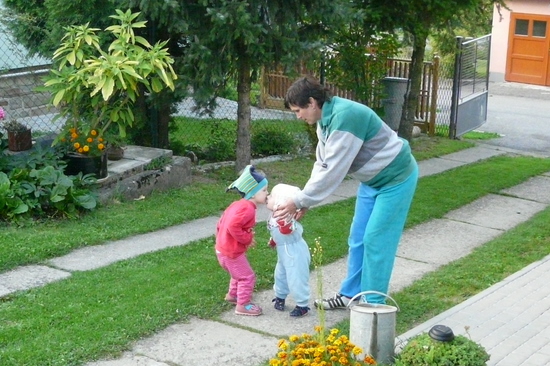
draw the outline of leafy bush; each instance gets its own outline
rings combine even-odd
[[[252,155],[255,157],[263,157],[273,155],[277,155],[288,154],[294,152],[296,147],[296,143],[295,140],[290,132],[282,130],[276,126],[272,125],[265,125],[253,130],[251,138],[251,145]]]
[[[62,153],[57,150],[42,147],[38,144],[26,154],[9,155],[5,147],[5,140],[2,140],[0,160],[0,221],[13,222],[23,224],[25,220],[48,217],[75,217],[81,209],[91,210],[97,206],[97,198],[91,189],[97,180],[91,176],[68,176],[64,174],[66,164],[62,159]]]
[[[467,337],[460,335],[456,336],[452,341],[443,342],[432,339],[427,333],[423,333],[412,338],[397,356],[395,366],[485,366],[490,357],[483,347]]]

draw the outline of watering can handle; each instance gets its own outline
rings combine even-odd
[[[393,301],[393,302],[396,306],[398,311],[400,311],[400,309],[397,303],[393,298],[386,294],[378,291],[364,291],[357,294],[352,298],[348,304],[348,308],[356,298],[362,296],[366,294],[376,294],[381,295]]]

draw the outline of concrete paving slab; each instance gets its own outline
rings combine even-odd
[[[283,312],[274,310],[272,300],[274,295],[272,290],[255,293],[253,301],[262,307],[263,311],[263,315],[258,317],[250,317],[235,315],[233,310],[228,311],[223,314],[220,319],[224,322],[241,327],[253,329],[259,332],[272,335],[279,338],[292,334],[313,333],[315,325],[319,325],[319,311],[313,306],[313,302],[316,298],[323,297],[330,297],[339,290],[341,280],[344,278],[346,269],[346,258],[344,258],[321,268],[322,278],[322,295],[319,295],[317,271],[313,271],[310,277],[311,299],[310,307],[312,311],[306,316],[298,319],[290,317],[289,313],[296,305],[293,298],[289,296],[286,301],[286,308]],[[350,314],[346,309],[325,312],[325,319],[327,328],[347,318]]]
[[[416,226],[404,232],[398,251],[398,257],[421,262],[442,265],[446,264],[452,261],[465,256],[470,253],[473,249],[502,234],[503,231],[462,222],[445,219],[437,219]]]
[[[172,325],[154,336],[140,341],[135,345],[132,351],[134,355],[145,356],[153,360],[171,365],[202,366],[207,365],[223,365],[256,366],[267,360],[270,355],[275,355],[277,350],[277,342],[278,338],[261,334],[215,321],[192,319],[189,323]],[[108,366],[106,365],[96,364],[96,366]],[[249,317],[255,319],[259,317]]]
[[[464,165],[464,163],[457,161],[450,160],[439,158],[432,158],[434,159],[425,160],[418,163],[419,167],[419,177],[429,176],[441,173],[460,166]]]
[[[490,194],[467,205],[446,214],[445,218],[494,229],[505,230],[513,228],[518,224],[527,220],[537,213],[545,209],[546,204],[536,202],[517,198],[498,195]]]
[[[120,176],[124,175],[123,173],[130,171],[134,172],[139,170],[139,171],[143,170],[144,163],[140,161],[128,159],[123,159],[116,162],[112,162],[108,165],[108,169],[109,173],[116,176]]]
[[[506,152],[502,150],[491,147],[475,146],[475,147],[468,149],[463,150],[453,153],[444,156],[443,159],[448,160],[460,162],[468,164],[487,159],[492,157],[506,154]]]
[[[167,363],[156,361],[146,356],[134,355],[130,353],[125,353],[120,359],[101,361],[89,363],[86,365],[91,366],[173,366]]]
[[[415,281],[423,277],[427,273],[434,271],[441,265],[438,264],[421,262],[419,261],[406,259],[398,256],[395,261],[394,268],[390,284],[390,294],[400,291],[410,285]]]
[[[16,291],[20,291],[42,286],[49,283],[64,279],[72,275],[68,272],[51,268],[46,266],[36,265],[20,267],[13,270],[0,274],[0,297],[5,296]]]
[[[133,145],[129,145],[125,147],[125,159],[129,159],[147,163],[154,159],[161,157],[167,157],[169,158],[173,156],[172,150],[163,149],[157,148],[152,148],[148,147],[146,148],[139,146]]]
[[[501,191],[501,193],[506,194],[517,197],[547,204],[550,204],[550,172],[549,172],[542,176],[534,177],[523,183],[519,185]]]
[[[171,247],[184,245],[190,242],[214,235],[218,217],[207,217],[193,222],[171,227],[158,231],[131,237],[101,245],[82,248],[64,256],[52,259],[48,263],[58,268],[73,271],[82,271],[96,269],[123,260],[131,258],[147,253]]]

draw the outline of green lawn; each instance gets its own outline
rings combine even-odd
[[[191,317],[214,318],[231,308],[220,300],[226,290],[226,275],[219,267],[213,253],[213,237],[186,245],[144,255],[95,270],[75,273],[67,279],[0,299],[0,362],[1,366],[40,365],[78,365],[95,359],[117,356],[136,340]],[[224,189],[234,178],[234,172],[229,168],[195,177],[196,183],[184,189],[155,194],[142,201],[123,202],[102,208],[80,219],[30,227],[4,229],[0,235],[0,260],[4,270],[23,264],[38,263],[76,248],[158,229],[198,218],[220,213],[236,196],[224,193]],[[546,210],[527,223],[477,250],[470,255],[431,274],[394,296],[402,308],[397,331],[403,331],[483,289],[550,252],[550,210]],[[550,170],[550,159],[499,156],[474,164],[420,179],[406,227],[444,216],[447,212],[471,202],[489,193],[495,193]],[[323,248],[324,262],[328,263],[343,257],[347,252],[346,238],[353,209],[353,198],[313,209],[303,220],[307,242],[313,244],[316,237],[322,237],[324,243],[332,243]],[[271,185],[281,182],[302,185],[308,178],[312,162],[307,157],[286,162],[264,163],[257,165],[269,175]],[[257,291],[271,288],[276,253],[265,246],[258,245],[249,254],[258,277]],[[257,229],[257,242],[267,242],[268,231]],[[435,146],[431,146],[430,157],[440,154]],[[418,141],[417,149],[433,141]],[[327,228],[326,218],[329,213],[333,224]]]

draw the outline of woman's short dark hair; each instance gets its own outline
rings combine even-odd
[[[325,101],[330,101],[332,96],[330,90],[323,85],[316,79],[310,76],[306,76],[295,81],[289,88],[286,93],[284,103],[286,108],[290,109],[291,105],[297,106],[304,109],[310,102],[309,98],[312,98],[316,100],[320,108],[322,107]]]

